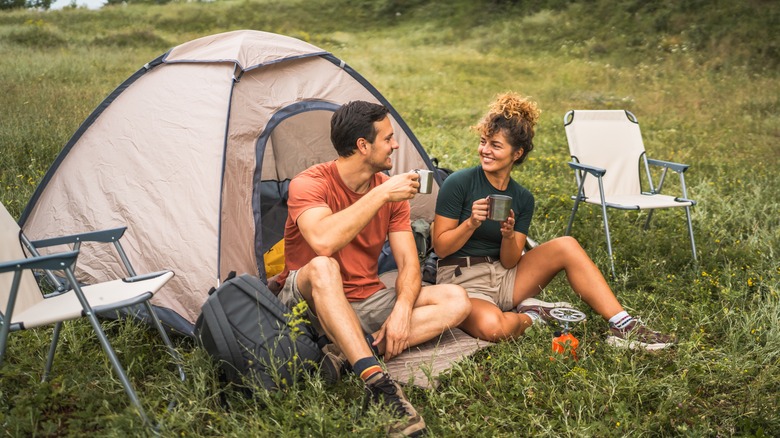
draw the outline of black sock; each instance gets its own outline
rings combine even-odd
[[[379,358],[381,356],[379,352],[378,347],[373,345],[374,341],[375,341],[372,335],[371,334],[367,334],[366,333],[365,338],[375,357]]]
[[[352,366],[354,373],[358,375],[364,382],[376,374],[382,372],[382,369],[377,359],[373,356],[369,356],[358,360]]]

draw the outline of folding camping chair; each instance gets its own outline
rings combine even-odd
[[[697,258],[690,209],[696,202],[688,198],[684,175],[689,165],[647,158],[637,120],[631,112],[622,110],[571,110],[563,118],[572,161],[567,164],[574,170],[578,193],[572,197],[574,204],[565,234],[570,234],[574,218],[581,201],[601,206],[609,256],[613,277],[615,270],[607,213],[607,207],[625,210],[650,210],[643,229],[649,228],[653,209],[679,207],[685,208],[689,235],[694,261]],[[680,176],[682,196],[678,197],[660,194],[669,168]],[[654,185],[650,170],[650,165],[663,167],[658,186]],[[643,192],[640,162],[643,165],[649,190]],[[595,178],[586,178],[589,174]]]
[[[54,330],[42,381],[46,380],[50,372],[63,321],[87,317],[124,388],[145,423],[152,426],[125,372],[98,321],[97,313],[114,312],[120,309],[131,311],[130,307],[143,303],[150,318],[160,333],[169,352],[176,362],[181,380],[185,379],[179,356],[149,303],[149,299],[174,276],[172,271],[164,271],[143,275],[136,275],[119,241],[126,228],[120,228],[36,241],[28,240],[5,208],[0,203],[0,367],[2,365],[9,333],[46,325],[54,324]],[[74,276],[75,265],[82,242],[113,243],[121,261],[130,277],[89,285],[80,285]],[[42,270],[53,285],[54,291],[44,294],[34,276],[33,270]],[[40,256],[38,248],[73,244],[71,251]],[[27,258],[22,248],[22,242],[34,256]]]

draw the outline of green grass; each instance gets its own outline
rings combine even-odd
[[[495,94],[509,89],[534,97],[543,109],[533,155],[513,176],[535,194],[538,206],[530,235],[540,241],[563,235],[574,190],[561,118],[568,109],[629,109],[638,116],[650,157],[691,163],[686,179],[690,196],[698,201],[693,217],[700,260],[692,263],[682,212],[658,211],[650,231],[640,231],[645,215],[614,213],[610,216],[618,275],[611,283],[625,307],[658,329],[676,333],[682,342],[673,350],[656,354],[616,351],[603,344],[606,325],[593,311],[576,332],[583,348],[579,362],[549,361],[551,332],[540,328],[518,341],[498,344],[456,365],[437,390],[409,389],[409,396],[425,417],[433,436],[773,436],[780,427],[780,298],[778,294],[780,231],[780,148],[780,85],[777,74],[780,7],[774,2],[755,0],[746,2],[514,1],[453,2],[336,0],[283,1],[267,0],[115,7],[98,10],[0,12],[0,199],[17,218],[62,146],[106,95],[142,65],[177,44],[212,33],[245,28],[277,32],[306,40],[344,59],[382,92],[409,124],[428,151],[450,168],[476,164],[476,139],[470,130]],[[220,388],[210,358],[188,340],[178,340],[188,374],[187,382],[179,383],[157,339],[134,322],[110,322],[108,332],[146,408],[162,421],[164,436],[271,436],[382,435],[382,416],[360,416],[362,392],[354,377],[331,389],[317,378],[308,379],[283,393],[258,392],[252,399]],[[66,327],[50,382],[39,383],[50,329],[14,334],[0,374],[0,430],[9,436],[144,435],[139,420],[84,322]],[[599,210],[583,206],[572,231],[605,273],[609,266]],[[547,298],[577,300],[561,277],[544,292]],[[180,402],[171,412],[165,409],[171,397]],[[228,410],[220,402],[221,392],[231,404]],[[670,179],[666,192],[680,188]]]

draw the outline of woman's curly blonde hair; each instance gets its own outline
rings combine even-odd
[[[513,164],[518,165],[522,163],[533,149],[534,129],[541,112],[536,103],[513,92],[507,92],[498,95],[490,106],[488,112],[480,122],[472,128],[482,136],[491,137],[500,131],[504,134],[512,147],[513,151],[522,150],[522,155]]]

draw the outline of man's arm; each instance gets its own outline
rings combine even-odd
[[[398,275],[395,286],[397,297],[395,306],[375,338],[375,344],[379,344],[384,338],[385,342],[385,359],[388,360],[404,351],[408,346],[408,342],[411,332],[411,322],[412,312],[421,288],[421,276],[419,263],[413,235],[410,231],[389,232],[389,240],[391,249],[398,267]]]
[[[298,216],[297,224],[302,235],[309,245],[319,256],[331,256],[352,241],[357,235],[371,220],[385,203],[407,200],[413,198],[416,193],[415,174],[405,173],[392,177],[368,192],[359,200],[347,208],[335,213],[328,207],[316,207],[306,210]]]

